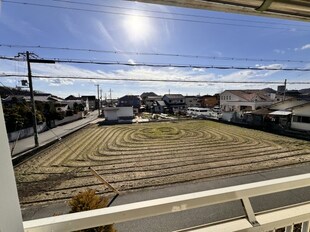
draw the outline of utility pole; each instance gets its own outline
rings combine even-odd
[[[99,91],[99,84],[98,84],[94,86],[97,86],[97,90],[98,102],[98,118],[100,115],[100,104]]]
[[[286,93],[286,92],[287,78],[286,80],[285,78],[284,87],[284,92],[283,101],[285,101]]]
[[[34,96],[32,80],[31,66],[30,63],[40,63],[55,64],[55,61],[53,60],[38,59],[38,56],[33,53],[29,53],[29,51],[26,51],[26,55],[25,53],[17,53],[19,54],[15,57],[21,57],[19,56],[26,57],[27,66],[28,70],[28,80],[29,84],[30,94],[32,109],[33,125],[34,135],[35,147],[38,147],[39,145],[38,137],[37,124],[36,112]],[[35,58],[30,58],[30,56],[34,57]]]
[[[100,106],[102,112],[102,89],[100,89]]]
[[[26,55],[26,56],[28,71],[28,78],[30,91],[30,95],[32,108],[33,126],[34,134],[35,147],[38,147],[39,145],[38,136],[37,125],[36,110],[34,96],[33,90],[32,77],[30,62],[29,52],[27,50]]]
[[[112,101],[112,90],[111,89],[109,90],[110,96],[110,102],[111,106],[113,106]]]

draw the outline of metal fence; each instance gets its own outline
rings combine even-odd
[[[212,205],[238,200],[242,201],[246,217],[242,218],[218,223],[197,228],[191,228],[183,231],[255,231],[274,231],[278,228],[285,228],[286,232],[293,232],[293,225],[297,223],[302,223],[301,232],[309,232],[310,208],[310,203],[301,204],[261,214],[255,214],[249,198],[258,196],[310,186],[310,174],[301,175],[247,184],[205,191],[152,200],[123,205],[77,213],[23,222],[25,232],[56,232],[73,231],[105,225],[171,213]]]

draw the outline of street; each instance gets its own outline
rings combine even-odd
[[[56,127],[50,130],[38,134],[39,142],[40,146],[42,146],[46,144],[55,140],[57,140],[63,136],[72,132],[88,124],[92,121],[96,119],[98,116],[98,111],[93,111],[84,118],[64,125]],[[33,136],[26,138],[17,141],[12,156],[22,153],[31,149],[34,148],[35,145]],[[11,150],[14,145],[13,141],[11,144],[10,142],[10,146]]]

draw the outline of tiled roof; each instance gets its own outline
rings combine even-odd
[[[165,96],[169,98],[170,99],[174,99],[183,98],[185,97],[181,94],[165,94],[167,95],[163,95]]]
[[[258,99],[260,101],[271,101],[270,94],[262,90],[226,90],[229,92],[237,96],[246,100],[247,101],[255,101],[253,100]]]

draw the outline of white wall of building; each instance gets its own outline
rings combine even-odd
[[[105,119],[108,121],[116,121],[120,119],[121,118],[133,118],[134,116],[133,107],[129,106],[131,107],[105,107],[104,110]]]
[[[310,103],[303,106],[293,108],[292,113],[292,115],[291,128],[294,129],[308,131],[310,131]],[[305,122],[302,122],[303,121]]]
[[[251,110],[256,110],[256,109],[271,105],[275,102],[271,101],[248,101],[245,99],[235,95],[232,93],[228,91],[224,91],[224,92],[220,94],[220,105],[222,110],[230,112],[231,111],[237,111],[237,112],[241,110],[240,108],[243,107],[248,107],[250,111]]]
[[[117,114],[119,118],[122,117],[132,117],[132,118],[134,117],[133,108],[134,107],[129,106],[131,107],[117,107],[118,109]]]

